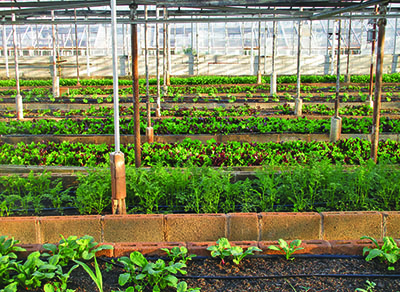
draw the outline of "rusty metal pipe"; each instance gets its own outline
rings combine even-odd
[[[386,21],[385,14],[386,16],[387,6],[385,5],[380,5],[380,13],[383,17],[378,22],[379,29],[378,36],[377,55],[376,64],[376,76],[374,98],[375,100],[374,105],[373,118],[373,122],[371,134],[371,158],[376,164],[377,160],[377,156],[379,137],[380,113],[381,107],[381,95],[382,79],[383,69],[384,47],[385,35]]]
[[[140,118],[139,113],[140,115],[139,86],[139,79],[138,56],[138,41],[137,24],[131,24],[131,39],[132,61],[132,67],[133,87],[134,109],[134,136],[135,158],[135,165],[137,168],[141,166],[141,158],[140,125]],[[133,21],[136,16],[136,6],[132,4],[131,9],[131,17]]]

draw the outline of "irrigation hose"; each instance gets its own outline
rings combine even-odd
[[[323,277],[346,278],[400,278],[400,274],[290,274],[286,275],[275,275],[253,276],[215,276],[197,275],[199,276],[193,275],[194,276],[188,275],[174,275],[178,278],[185,279],[198,279],[233,280],[240,280],[263,279],[268,279],[291,278],[298,278],[319,277]]]

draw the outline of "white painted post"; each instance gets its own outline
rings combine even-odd
[[[295,107],[294,111],[296,116],[301,116],[302,114],[302,99],[300,94],[301,78],[301,36],[302,22],[298,20],[298,39],[297,64],[297,83],[296,90]]]
[[[17,119],[21,121],[24,117],[23,112],[23,107],[22,98],[20,90],[19,68],[18,63],[18,51],[17,38],[16,27],[13,23],[12,27],[13,31],[13,35],[14,55],[15,70],[16,88],[17,92],[16,97],[16,107]],[[12,21],[15,21],[15,14],[12,14]]]
[[[60,96],[59,79],[57,75],[57,62],[56,43],[55,27],[54,22],[54,12],[52,9],[51,13],[52,23],[53,21],[52,28],[52,93],[54,98],[58,98]]]
[[[86,62],[87,72],[86,72],[88,77],[90,77],[90,43],[90,25],[88,24],[86,28]],[[124,43],[125,45],[125,41],[124,39]],[[87,16],[86,19],[87,21]]]
[[[6,76],[8,78],[10,78],[9,70],[8,55],[7,39],[6,32],[6,25],[3,25],[2,28],[2,34],[3,50],[3,54],[5,58],[5,62]],[[3,20],[4,21],[5,21],[4,17]]]

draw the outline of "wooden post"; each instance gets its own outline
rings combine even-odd
[[[140,125],[140,116],[139,83],[138,55],[138,41],[137,24],[131,24],[131,39],[132,61],[132,69],[134,101],[134,134],[135,140],[134,138],[135,154],[135,165],[137,168],[141,166],[141,148]],[[130,5],[131,13],[131,20],[134,21],[136,17],[136,13],[137,5]]]
[[[125,169],[124,154],[121,152],[114,152],[110,154],[111,181],[112,183],[112,214],[126,214],[126,206],[125,202],[126,194],[126,184]]]
[[[387,4],[379,5],[379,14],[383,16],[378,21],[379,30],[378,35],[377,60],[376,58],[376,76],[374,97],[375,101],[374,104],[373,119],[373,123],[371,133],[371,158],[376,164],[377,160],[377,156],[379,137],[380,113],[381,107],[381,92],[382,80],[383,68],[384,46],[385,36],[386,18]]]

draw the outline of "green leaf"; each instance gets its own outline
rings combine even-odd
[[[124,286],[130,279],[130,274],[128,273],[124,273],[119,275],[119,278],[118,282],[120,286]]]
[[[187,286],[188,286],[186,282],[184,281],[182,281],[178,283],[177,286],[177,292],[186,292],[187,290]]]
[[[130,254],[130,258],[133,263],[143,268],[144,267],[148,264],[148,262],[144,256],[139,252],[138,251],[134,251],[134,252]]]
[[[273,250],[277,251],[281,251],[282,250],[278,247],[273,245],[272,245],[267,248]]]

